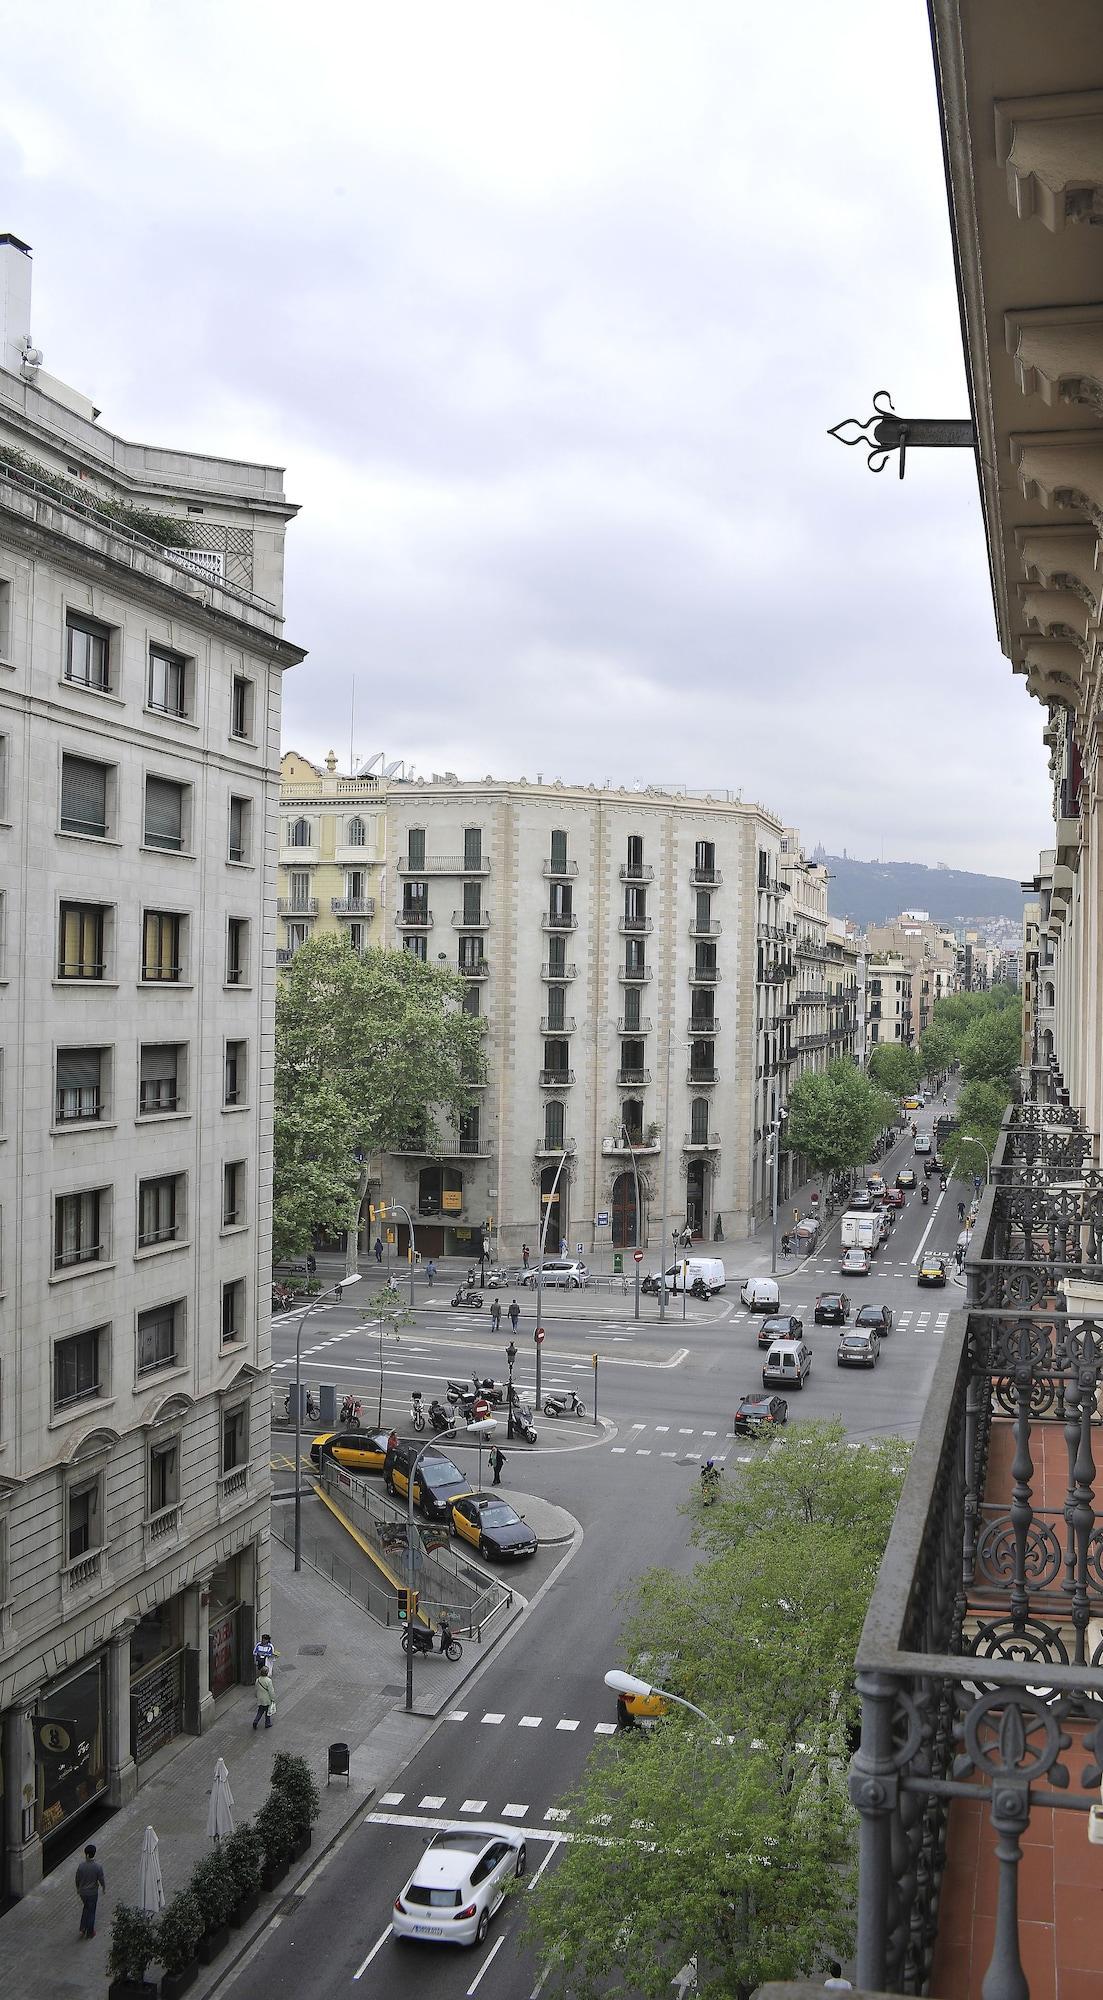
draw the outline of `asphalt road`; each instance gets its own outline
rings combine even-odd
[[[494,1921],[486,1945],[472,1950],[396,1943],[389,1934],[390,1905],[434,1826],[477,1817],[525,1826],[531,1875],[550,1865],[571,1826],[559,1801],[580,1774],[586,1755],[614,1724],[614,1699],[602,1682],[606,1667],[620,1664],[618,1592],[649,1564],[685,1565],[691,1558],[680,1504],[696,1483],[700,1462],[710,1452],[733,1472],[749,1448],[730,1434],[730,1413],[738,1396],[761,1385],[756,1316],[745,1314],[734,1287],[706,1305],[690,1301],[683,1325],[680,1303],[660,1328],[654,1303],[638,1330],[581,1294],[559,1302],[545,1345],[544,1387],[574,1384],[592,1405],[592,1352],[598,1351],[599,1423],[540,1419],[538,1445],[508,1447],[504,1492],[538,1493],[575,1513],[585,1533],[571,1560],[551,1570],[514,1635],[464,1686],[424,1747],[280,1916],[233,1982],[244,2000],[269,2000],[297,1960],[304,1989],[321,1996],[403,1993],[482,2000],[531,2000],[539,1983],[532,1958],[517,1949],[519,1910],[511,1901]],[[789,1400],[791,1420],[841,1414],[851,1437],[915,1433],[928,1391],[938,1332],[964,1295],[960,1289],[919,1290],[915,1271],[924,1248],[952,1254],[959,1232],[957,1201],[966,1191],[953,1183],[925,1209],[913,1192],[866,1280],[840,1281],[837,1216],[812,1257],[781,1279],[783,1307],[802,1313],[815,1360],[806,1390]],[[386,1346],[384,1420],[408,1429],[409,1389],[420,1385],[427,1398],[457,1371],[501,1375],[508,1326],[496,1343],[482,1314],[453,1314],[442,1294],[420,1305],[416,1324]],[[347,1307],[313,1315],[303,1377],[356,1389],[374,1419],[379,1381],[378,1334]],[[872,1374],[836,1367],[837,1329],[811,1325],[815,1295],[842,1286],[856,1305],[867,1300],[892,1306],[896,1325]],[[274,1328],[277,1380],[293,1373],[293,1325]],[[910,1131],[881,1165],[887,1179],[913,1159]],[[449,1671],[435,1659],[416,1663],[418,1673]],[[531,1383],[525,1349],[516,1379]],[[729,1277],[739,1269],[736,1247],[727,1253]]]

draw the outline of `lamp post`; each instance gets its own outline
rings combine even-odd
[[[636,1676],[614,1668],[604,1674],[605,1684],[620,1695],[644,1697],[656,1696],[680,1706],[695,1714],[717,1733],[718,1738],[731,1752],[734,1747],[727,1734],[714,1719],[696,1705],[669,1691],[651,1684]]]
[[[417,1469],[424,1455],[435,1448],[444,1437],[455,1438],[459,1433],[460,1426],[453,1425],[429,1440],[419,1448],[409,1469],[407,1493],[407,1558],[406,1619],[409,1642],[406,1653],[406,1679],[405,1702],[406,1710],[411,1712],[413,1705],[413,1616],[415,1581],[414,1542],[414,1492]],[[477,1436],[481,1454],[482,1443],[496,1428],[496,1419],[486,1419],[463,1426],[467,1434]]]
[[[641,1197],[638,1164],[634,1147],[626,1126],[622,1121],[621,1131],[632,1162],[635,1191],[635,1247],[642,1247],[641,1235],[642,1221]],[[635,1274],[634,1319],[638,1321],[640,1317],[640,1265],[636,1262]]]
[[[778,1220],[778,1192],[780,1139],[783,1123],[787,1113],[785,1107],[778,1107],[772,1122],[772,1251],[771,1275],[776,1277],[777,1271]]]
[[[974,1145],[979,1147],[985,1155],[986,1161],[986,1184],[991,1178],[991,1155],[987,1147],[976,1136],[965,1134],[959,1134],[960,1143]]]
[[[536,1276],[537,1304],[536,1319],[537,1329],[543,1328],[543,1270],[547,1231],[552,1209],[554,1205],[560,1177],[569,1156],[565,1149],[561,1155],[549,1194],[542,1198],[543,1213],[541,1223]],[[535,1400],[538,1410],[540,1402],[542,1344],[536,1341],[536,1377]]]
[[[507,1442],[514,1438],[514,1419],[513,1410],[514,1406],[513,1373],[518,1354],[515,1342],[511,1339],[505,1352],[508,1371],[507,1398]]]
[[[301,1346],[303,1329],[309,1318],[330,1292],[334,1292],[339,1303],[346,1288],[360,1281],[359,1271],[348,1272],[345,1278],[318,1295],[299,1318],[296,1333],[295,1379],[295,1443],[294,1456],[295,1478],[294,1507],[294,1570],[301,1571],[301,1410],[302,1404],[301,1381]]]

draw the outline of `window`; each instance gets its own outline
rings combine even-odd
[[[465,924],[478,924],[482,921],[481,900],[481,885],[478,881],[470,882],[463,883],[463,920]]]
[[[347,941],[350,949],[359,956],[368,948],[368,928],[366,924],[359,922],[352,922],[348,928]]]
[[[477,935],[469,936],[460,936],[459,943],[458,960],[460,967],[466,970],[476,970],[482,962],[483,950],[481,938]],[[424,946],[425,940],[418,940]]]
[[[108,791],[109,765],[69,754],[62,756],[61,802],[60,825],[62,831],[92,837],[105,838],[108,831]]]
[[[151,1445],[149,1456],[149,1512],[152,1517],[179,1504],[179,1442],[173,1441]]]
[[[716,945],[710,942],[697,942],[693,977],[700,979],[715,977],[717,962]]]
[[[647,893],[645,888],[630,883],[625,889],[624,904],[624,915],[626,924],[643,924],[646,919],[646,909]]]
[[[104,1087],[107,1051],[103,1048],[62,1048],[57,1051],[55,1108],[57,1123],[92,1122],[102,1119],[106,1108]]]
[[[246,1219],[246,1164],[244,1160],[225,1162],[223,1172],[223,1204],[222,1221],[225,1228],[242,1226]]]
[[[142,1249],[160,1246],[182,1240],[184,1219],[184,1177],[180,1175],[167,1175],[139,1182],[138,1247]]]
[[[707,1098],[695,1098],[691,1104],[691,1143],[699,1145],[707,1143],[709,1120],[709,1103]]]
[[[251,856],[251,802],[248,798],[231,795],[229,803],[229,826],[228,859],[231,863],[247,863]]]
[[[245,1284],[242,1278],[223,1283],[222,1296],[221,1338],[224,1345],[243,1340],[245,1336]]]
[[[550,1075],[566,1075],[569,1067],[569,1043],[565,1040],[551,1039],[544,1042],[544,1069]]]
[[[139,1098],[139,1116],[147,1117],[174,1113],[182,1109],[184,1100],[183,1081],[185,1054],[184,1044],[146,1044],[140,1049]]]
[[[313,843],[312,831],[309,822],[304,818],[300,817],[291,823],[289,834],[289,845],[296,847],[310,847]]]
[[[66,622],[66,649],[64,677],[70,682],[103,692],[110,691],[111,645],[111,628],[93,619],[69,612]]]
[[[176,983],[183,979],[183,949],[186,920],[179,914],[148,909],[144,915],[141,978],[146,981]]]
[[[238,1108],[247,1102],[247,1043],[242,1040],[230,1040],[225,1044],[224,1078],[224,1106]]]
[[[358,817],[349,820],[346,831],[346,845],[360,847],[366,846],[366,829],[364,820]]]
[[[621,1046],[621,1063],[624,1081],[635,1082],[643,1080],[643,1073],[645,1066],[645,1046],[642,1040],[624,1040]]]
[[[565,1105],[561,1098],[548,1101],[545,1107],[544,1134],[545,1150],[562,1150],[564,1143],[565,1117]]]
[[[765,889],[768,885],[768,856],[766,850],[758,850],[758,889]]]
[[[463,1153],[477,1153],[479,1146],[479,1111],[477,1107],[464,1112],[459,1121],[459,1150]]]
[[[573,893],[571,883],[553,883],[550,888],[549,901],[549,917],[552,922],[570,923],[572,918],[572,903]]]
[[[639,1100],[631,1099],[623,1101],[621,1109],[622,1126],[631,1144],[636,1145],[643,1143],[643,1103]]]
[[[644,972],[646,968],[644,939],[640,938],[630,937],[625,941],[625,970],[630,975],[638,975]]]
[[[300,921],[288,921],[286,925],[286,942],[288,951],[293,955],[309,939],[309,925]]]
[[[79,1403],[97,1398],[103,1393],[102,1372],[106,1360],[108,1328],[100,1326],[57,1341],[54,1346],[53,1365],[55,1412]]]
[[[249,924],[247,919],[231,917],[227,923],[227,939],[225,984],[230,985],[242,985],[247,983],[249,969],[248,962]]]
[[[641,1017],[641,997],[638,988],[631,988],[626,990],[624,997],[624,1013],[623,1026],[625,1031],[639,1030]]]
[[[708,931],[711,925],[711,909],[712,899],[709,891],[699,891],[696,897],[695,922],[697,930]]]
[[[479,869],[482,865],[482,835],[480,827],[467,827],[464,832],[464,869]]]
[[[288,878],[288,895],[287,906],[291,911],[310,912],[311,875],[309,870],[290,870]]]
[[[550,838],[550,865],[553,870],[561,872],[565,871],[567,866],[567,835],[566,830],[552,830]]]
[[[224,1411],[222,1422],[222,1472],[223,1476],[248,1464],[248,1411],[246,1405],[240,1405],[232,1410]]]
[[[362,903],[366,900],[368,875],[364,868],[346,870],[345,893],[346,900],[353,905]]]
[[[251,740],[253,735],[253,684],[247,677],[235,675],[232,682],[231,701],[231,736],[241,740]]]
[[[103,1547],[102,1474],[70,1485],[67,1495],[66,1561],[71,1564]]]
[[[564,1026],[566,989],[561,986],[549,986],[547,995],[548,1007],[547,1025],[549,1030],[562,1030]]]
[[[137,1319],[137,1373],[142,1376],[173,1366],[183,1359],[184,1300],[178,1300],[157,1305],[139,1313]]]
[[[691,1043],[690,1062],[690,1077],[704,1078],[712,1076],[714,1061],[712,1045],[710,1041],[695,1041]]]
[[[560,936],[553,936],[548,939],[549,961],[549,974],[552,978],[565,976],[566,966],[566,940]]]
[[[715,848],[714,843],[707,841],[698,841],[695,846],[695,858],[694,865],[696,873],[703,877],[712,877],[715,872]],[[764,857],[760,856],[760,871],[762,862]]]
[[[425,829],[411,828],[408,835],[408,865],[411,870],[424,868],[425,863]]]
[[[11,661],[12,635],[12,586],[9,579],[0,578],[0,660]]]
[[[184,850],[186,829],[185,821],[187,786],[166,779],[152,776],[145,780],[145,802],[144,841],[145,845],[166,851],[180,852]]]
[[[108,1255],[107,1228],[110,1194],[108,1189],[97,1189],[56,1197],[53,1268],[57,1272],[71,1269],[77,1266],[104,1261]]]
[[[427,961],[427,938],[422,934],[413,933],[405,935],[403,939],[403,949],[423,962]],[[478,940],[461,940],[461,963],[463,963],[462,954],[462,946],[464,942],[477,944]]]
[[[404,923],[422,925],[427,924],[428,908],[428,883],[423,881],[409,881],[404,884],[402,917]]]
[[[162,713],[181,718],[187,715],[187,662],[184,656],[151,643],[149,650],[149,661],[147,681],[147,706]]]
[[[481,999],[480,990],[477,985],[471,985],[465,988],[462,1000],[462,1011],[469,1016],[479,1017],[481,1011]]]
[[[7,735],[0,735],[0,822],[6,821],[8,817],[9,750],[9,739]],[[0,647],[0,656],[2,656],[2,647]]]
[[[108,910],[106,906],[63,902],[60,907],[58,974],[59,979],[103,980],[106,976],[105,949]]]
[[[627,846],[627,873],[630,875],[642,873],[644,850],[643,836],[634,835],[628,837]]]

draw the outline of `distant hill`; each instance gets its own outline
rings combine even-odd
[[[903,862],[864,862],[845,856],[833,856],[818,848],[813,858],[826,864],[833,878],[829,884],[829,910],[834,916],[849,917],[862,926],[889,921],[903,910],[927,910],[934,921],[950,924],[1004,917],[1018,924],[1022,917],[1023,895],[1018,881],[947,868],[934,868]]]

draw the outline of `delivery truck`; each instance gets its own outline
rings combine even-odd
[[[849,1210],[843,1214],[841,1225],[841,1242],[844,1248],[859,1247],[873,1253],[878,1248],[881,1241],[881,1217],[878,1213],[856,1210]]]

